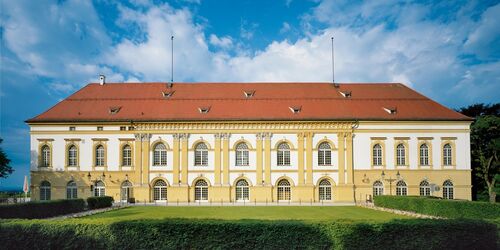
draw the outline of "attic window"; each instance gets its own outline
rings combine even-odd
[[[200,113],[205,114],[209,112],[210,111],[210,107],[199,107],[198,109]]]
[[[109,109],[109,113],[112,114],[116,114],[120,111],[121,107],[110,107]]]
[[[383,107],[384,110],[388,113],[392,115],[397,113],[397,108],[395,107]]]
[[[170,98],[174,93],[174,91],[163,91],[162,93],[164,98]]]
[[[288,108],[292,111],[292,113],[296,114],[301,112],[301,108],[303,107],[300,106],[292,106]]]
[[[345,98],[350,98],[352,96],[351,91],[339,91],[340,94]]]
[[[254,96],[255,92],[255,90],[246,90],[248,91],[244,91],[244,93],[246,98],[250,98]]]

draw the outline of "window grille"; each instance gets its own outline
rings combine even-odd
[[[382,164],[382,148],[380,144],[375,144],[373,147],[373,165],[377,166],[381,166]]]
[[[289,181],[285,179],[278,181],[278,201],[287,201],[291,200],[291,187]]]
[[[329,201],[332,200],[331,190],[332,188],[331,184],[327,179],[323,179],[319,184],[319,198],[321,201],[325,200]]]
[[[399,144],[396,149],[397,159],[397,166],[402,166],[406,165],[406,155],[405,146],[403,144]]]
[[[66,196],[67,199],[76,199],[78,198],[77,193],[77,184],[73,181],[71,181],[67,183]]]
[[[249,199],[249,185],[247,181],[243,179],[240,179],[236,184],[236,200],[239,201],[248,201]]]
[[[198,180],[195,185],[195,201],[207,201],[208,199],[208,185],[206,181],[204,180]]]
[[[405,182],[403,181],[398,181],[396,185],[396,195],[399,196],[406,196],[407,194],[407,186]]]
[[[153,165],[156,166],[166,166],[167,164],[167,150],[166,146],[162,143],[159,143],[155,145],[153,155]]]
[[[77,165],[77,147],[75,145],[71,145],[68,150],[68,166],[71,167],[76,167]]]
[[[379,181],[375,181],[373,185],[373,196],[377,196],[385,194],[384,193],[384,188],[383,183]]]
[[[419,186],[420,186],[420,196],[430,196],[431,190],[431,188],[428,181],[425,180],[421,182]]]
[[[329,143],[325,142],[324,142],[320,144],[318,150],[318,165],[325,166],[331,165],[331,147]]]
[[[207,166],[208,164],[208,148],[206,144],[204,143],[200,143],[196,145],[195,150],[195,166]]]
[[[447,166],[451,166],[452,164],[452,148],[450,144],[445,144],[443,147],[443,165]]]
[[[450,180],[446,180],[443,184],[443,198],[446,199],[454,199],[454,189],[453,184]]]
[[[280,166],[289,166],[290,164],[290,148],[288,144],[286,143],[282,143],[278,145],[277,158],[277,165]]]
[[[249,152],[247,144],[242,142],[243,143],[239,143],[236,148],[236,166],[248,166],[249,164]]]
[[[429,150],[427,144],[422,144],[420,147],[420,165],[424,166],[428,166],[429,164]]]
[[[165,181],[161,180],[157,180],[154,185],[154,200],[156,201],[167,200],[167,185]]]
[[[43,181],[40,186],[40,200],[42,201],[46,201],[51,200],[51,186],[50,182],[46,181]]]

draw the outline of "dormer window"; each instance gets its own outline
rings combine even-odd
[[[397,108],[395,107],[383,107],[384,110],[388,113],[392,115],[397,113]]]
[[[109,109],[109,113],[113,115],[114,114],[118,113],[120,111],[121,107],[110,107]]]
[[[250,98],[254,96],[255,92],[255,90],[246,90],[248,91],[244,91],[244,93],[246,98]]]
[[[163,91],[162,93],[164,98],[170,98],[174,93],[174,91]]]
[[[209,112],[210,111],[210,107],[199,107],[198,109],[200,113],[204,114]]]
[[[351,95],[351,91],[339,91],[340,94],[345,98],[349,98],[353,95]]]
[[[303,107],[300,106],[292,106],[288,108],[292,111],[292,113],[296,114],[301,112],[301,108]]]

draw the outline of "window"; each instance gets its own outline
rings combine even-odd
[[[76,199],[78,198],[77,193],[77,186],[76,182],[72,181],[71,181],[67,183],[66,196],[67,199]]]
[[[96,159],[95,160],[96,166],[105,166],[105,150],[103,145],[98,145],[95,150],[96,150],[96,154],[95,155]]]
[[[68,166],[71,167],[76,167],[78,163],[77,158],[77,147],[75,145],[71,145],[68,149]]]
[[[451,166],[452,164],[452,148],[450,144],[448,143],[443,146],[443,165],[447,166]]]
[[[292,106],[288,108],[293,112],[291,113],[297,114],[301,112],[301,108],[303,107],[300,106]]]
[[[40,200],[42,201],[46,201],[51,200],[51,186],[50,182],[46,181],[43,181],[40,185]]]
[[[129,126],[128,129],[130,131],[135,130],[134,126]]]
[[[157,180],[154,184],[154,190],[153,194],[155,202],[156,201],[167,200],[167,185],[165,181],[161,180]]]
[[[318,148],[318,165],[322,166],[326,166],[331,165],[331,147],[329,143],[328,142],[324,142],[320,144]]]
[[[396,160],[397,166],[405,166],[406,164],[406,153],[404,144],[399,144],[396,148]]]
[[[207,201],[208,199],[208,185],[206,181],[204,180],[198,180],[195,184],[195,201]]]
[[[70,126],[69,129],[69,131],[74,131],[77,129],[73,126]]]
[[[50,160],[51,156],[50,147],[48,145],[44,145],[43,147],[42,145],[41,151],[42,155],[41,156],[41,167],[50,167]]]
[[[132,153],[131,146],[127,144],[123,146],[122,151],[122,166],[132,166]]]
[[[330,181],[326,180],[328,179],[324,179],[320,181],[319,186],[319,200],[323,201],[325,200],[329,201],[332,200],[331,190],[332,188]]]
[[[428,181],[424,180],[420,183],[419,187],[420,185],[420,196],[430,196],[431,190],[431,188]]]
[[[380,144],[375,144],[373,147],[373,165],[376,166],[381,166],[382,164],[382,148]]]
[[[196,145],[195,150],[195,166],[207,166],[208,164],[208,148],[206,144],[204,143],[200,143]]]
[[[422,144],[420,147],[420,165],[423,166],[428,166],[429,164],[429,150],[427,144]]]
[[[290,164],[290,148],[288,144],[284,142],[278,145],[277,158],[277,165],[280,166],[289,166]]]
[[[102,181],[98,181],[95,183],[94,192],[94,196],[98,197],[99,196],[105,196],[105,186],[103,182]]]
[[[102,126],[98,126],[97,129],[97,131],[103,131],[103,127]]]
[[[285,179],[283,179],[278,182],[278,194],[277,192],[278,197],[278,201],[287,201],[291,200],[291,187],[289,181]]]
[[[453,184],[450,180],[446,180],[443,184],[443,198],[446,199],[453,199],[454,195],[454,191]]]
[[[382,182],[380,181],[375,181],[373,185],[373,196],[377,196],[385,194],[384,193],[384,187]]]
[[[126,130],[126,126],[120,126],[120,131],[125,131]]]
[[[133,186],[131,182],[127,180],[123,182],[121,186],[121,200],[126,202],[130,199],[129,198],[133,197]]]
[[[159,143],[155,145],[153,155],[153,165],[158,166],[166,166],[167,164],[167,149],[164,143]]]
[[[248,166],[249,164],[249,152],[248,147],[246,143],[242,142],[243,143],[239,143],[236,148],[236,166]]]
[[[406,196],[407,194],[407,186],[405,182],[403,181],[398,181],[396,185],[396,195],[399,196]]]
[[[248,201],[249,199],[249,185],[247,181],[243,179],[240,179],[236,184],[236,200],[239,201]]]

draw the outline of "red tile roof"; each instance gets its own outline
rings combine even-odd
[[[231,120],[352,120],[419,120],[472,120],[470,118],[447,108],[403,85],[398,83],[340,84],[336,87],[330,83],[174,83],[170,89],[166,83],[107,83],[103,85],[91,83],[43,113],[27,121],[28,123],[45,122],[137,121],[208,121]],[[247,98],[244,91],[255,91],[254,96]],[[344,97],[340,92],[351,92],[351,98]],[[171,97],[165,98],[163,92],[172,92]],[[397,110],[394,114],[390,114],[384,108]],[[200,108],[209,108],[208,113],[201,113]],[[294,113],[290,108],[300,108],[300,112]],[[110,109],[115,107],[119,108],[118,112],[111,112]]]

